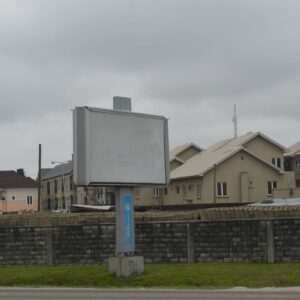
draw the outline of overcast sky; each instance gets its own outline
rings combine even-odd
[[[38,166],[38,143],[43,145],[43,167],[51,167],[50,161],[65,161],[72,157],[72,118],[71,109],[77,106],[88,105],[97,107],[112,108],[112,97],[118,95],[132,98],[133,111],[164,115],[169,118],[170,147],[181,143],[192,142],[204,147],[218,140],[233,136],[233,105],[237,104],[239,135],[251,131],[261,131],[286,147],[300,139],[300,1],[277,0],[206,0],[118,0],[0,0],[0,135],[1,139],[0,156],[0,170],[24,168],[27,175],[36,176]]]

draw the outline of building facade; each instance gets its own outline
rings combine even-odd
[[[24,171],[20,168],[17,172],[12,170],[8,171],[0,171],[0,211],[5,213],[6,212],[20,212],[37,211],[38,205],[38,184],[32,179],[24,175]]]
[[[69,211],[73,203],[74,204],[97,205],[114,205],[114,193],[111,188],[101,187],[77,187],[73,181],[73,165],[71,161],[66,163],[61,164],[49,169],[42,169],[42,177],[41,210],[64,210]]]
[[[271,198],[273,189],[290,187],[294,180],[294,172],[284,172],[284,154],[288,150],[278,143],[261,133],[258,132],[254,133],[248,133],[242,136],[236,138],[223,140],[212,145],[204,150],[197,146],[198,151],[194,151],[195,147],[191,146],[192,150],[187,147],[177,147],[174,152],[170,154],[171,181],[167,188],[139,188],[135,193],[135,204],[143,206],[197,204],[240,203],[254,202]],[[180,152],[188,152],[190,156]]]
[[[297,142],[288,148],[288,152],[284,154],[285,162],[285,170],[287,171],[291,171],[295,172],[295,186],[298,188],[300,188],[300,142]]]
[[[50,169],[42,169],[41,206],[41,210],[55,210],[62,209],[69,210],[72,203],[74,203],[74,187],[72,177],[72,162],[61,164]]]

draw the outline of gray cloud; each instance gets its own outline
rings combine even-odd
[[[240,132],[259,129],[285,145],[300,139],[297,133],[300,90],[299,86],[300,72],[300,5],[299,1],[255,0],[205,0],[60,0],[42,1],[36,0],[1,0],[0,5],[0,132],[6,139],[12,150],[0,149],[0,168],[13,168],[23,165],[33,174],[35,169],[37,144],[42,141],[45,151],[44,164],[48,165],[50,160],[63,160],[70,157],[72,150],[71,108],[77,105],[90,105],[110,108],[113,94],[133,97],[133,106],[136,111],[163,114],[170,117],[170,141],[172,146],[182,142],[193,141],[205,146],[217,140],[232,135],[233,130],[231,121],[233,104],[238,104]]]

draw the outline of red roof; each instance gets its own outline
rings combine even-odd
[[[12,170],[13,171],[0,171],[0,188],[4,188],[8,189],[13,188],[37,188],[38,186],[37,182],[35,182],[32,178],[23,176]]]

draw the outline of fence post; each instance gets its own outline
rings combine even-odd
[[[188,223],[186,224],[187,236],[187,262],[189,263],[193,263],[195,262],[194,247],[194,238],[193,225],[192,223]]]
[[[53,229],[52,227],[48,227],[46,233],[46,255],[47,263],[48,265],[52,265],[54,264],[53,255]]]
[[[273,224],[274,223],[270,220],[266,222],[266,226],[267,242],[267,255],[268,263],[274,263],[275,261],[274,241],[274,239]]]

